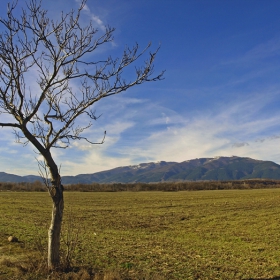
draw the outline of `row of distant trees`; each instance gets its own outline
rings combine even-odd
[[[238,180],[236,181],[210,181],[188,182],[174,182],[152,183],[110,183],[98,184],[100,183],[84,184],[80,183],[76,184],[64,185],[64,191],[96,192],[108,192],[131,191],[185,191],[208,190],[219,190],[242,189],[250,189],[273,188],[280,188],[280,180]],[[0,191],[37,191],[41,192],[48,191],[44,184],[40,181],[36,181],[34,182],[24,182],[18,183],[4,182],[0,183]]]

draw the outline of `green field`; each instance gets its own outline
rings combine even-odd
[[[105,193],[65,192],[65,214],[62,247],[65,254],[67,240],[73,243],[67,247],[72,250],[71,260],[72,272],[61,274],[58,279],[226,279],[278,279],[280,275],[280,189],[269,189],[265,190],[238,190],[171,192],[115,192]],[[46,279],[43,268],[45,264],[47,233],[51,215],[51,200],[47,193],[33,192],[0,192],[0,279]],[[19,243],[9,243],[7,239],[10,234],[19,238]]]

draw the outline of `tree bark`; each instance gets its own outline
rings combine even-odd
[[[50,191],[50,195],[51,195],[53,201],[52,216],[50,227],[48,233],[48,267],[49,271],[53,271],[58,269],[60,264],[60,237],[62,222],[64,205],[63,192],[63,187],[60,182],[60,178],[59,176],[57,183],[57,185],[52,187]]]
[[[52,217],[50,227],[48,233],[48,267],[49,271],[54,271],[58,269],[60,264],[60,238],[62,222],[63,215],[64,205],[63,191],[64,189],[61,183],[61,179],[58,170],[57,166],[53,160],[51,153],[48,151],[43,155],[46,161],[48,167],[50,171],[52,187],[49,189],[49,193],[52,199],[53,204],[52,213]]]

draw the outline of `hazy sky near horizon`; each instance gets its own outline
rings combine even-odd
[[[107,24],[115,28],[114,43],[94,55],[116,57],[126,46],[133,46],[137,41],[142,49],[151,41],[153,50],[161,46],[155,62],[155,73],[166,70],[163,81],[143,84],[117,96],[110,97],[99,102],[95,108],[100,117],[85,134],[93,141],[100,141],[106,129],[107,135],[104,145],[91,145],[83,141],[73,141],[68,149],[52,149],[57,165],[61,165],[61,175],[75,175],[85,173],[92,173],[116,167],[154,161],[182,161],[200,157],[235,156],[250,157],[261,160],[270,160],[280,164],[280,1],[276,0],[172,0],[89,0],[82,16],[85,22],[91,20],[102,31]],[[14,141],[13,130],[6,128],[0,128],[0,171],[21,175],[38,174],[38,169],[35,150],[30,143],[24,147]],[[42,0],[43,5],[54,18],[59,16],[59,12],[77,8],[80,0]],[[7,1],[1,1],[1,16],[5,15]]]

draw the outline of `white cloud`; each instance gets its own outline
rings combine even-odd
[[[152,161],[162,160],[171,161],[183,161],[189,159],[203,157],[213,157],[218,155],[231,156],[231,155],[255,157],[258,159],[266,158],[267,159],[276,159],[275,154],[275,150],[271,148],[272,142],[265,146],[257,144],[254,140],[248,141],[238,145],[233,141],[243,138],[242,128],[234,127],[239,124],[230,123],[232,124],[226,123],[221,124],[221,120],[218,116],[213,119],[204,118],[195,120],[190,123],[186,123],[183,127],[172,128],[152,134],[148,139],[144,139],[138,146],[130,150],[129,153],[137,155],[141,154],[142,157]],[[275,147],[280,143],[279,139],[274,139],[273,143]],[[235,129],[235,135],[231,135],[231,129]],[[280,157],[276,160],[280,163]]]
[[[83,8],[83,11],[88,15],[95,25],[103,31],[107,30],[106,29],[106,27],[102,20],[101,20],[99,16],[95,15],[90,9],[88,6],[88,5],[85,4]],[[76,1],[79,5],[81,4],[81,0],[75,0],[75,3]]]
[[[108,130],[108,134],[106,131],[104,146],[108,148],[117,142],[120,138],[121,133],[134,126],[134,122],[124,122],[116,121],[106,126],[106,129]],[[84,151],[88,151],[93,149],[93,145],[84,140],[78,141],[78,140],[71,143],[70,149],[76,149]],[[96,143],[100,143],[102,140],[104,135],[104,131],[100,130],[97,131],[99,131]],[[88,130],[87,135],[89,135],[94,134],[89,131]],[[95,135],[97,134],[95,131]]]

